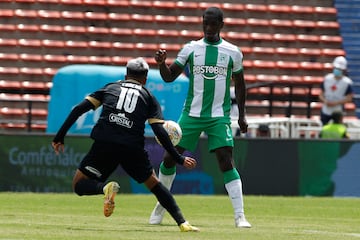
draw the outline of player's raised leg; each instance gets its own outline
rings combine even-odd
[[[176,167],[166,168],[163,163],[161,163],[159,173],[159,179],[162,184],[170,191],[171,187],[176,175]],[[159,224],[162,222],[166,209],[158,202],[157,202],[151,214],[149,221],[150,224]]]

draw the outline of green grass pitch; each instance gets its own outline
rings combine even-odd
[[[119,194],[116,199],[116,207],[113,215],[108,218],[104,217],[102,211],[102,196],[84,196],[80,197],[73,194],[12,193],[2,192],[0,196],[0,240],[30,239],[39,240],[46,239],[57,240],[67,240],[71,239],[82,240],[107,240],[111,239],[140,240],[144,239],[165,240],[199,240],[223,240],[237,239],[256,240],[349,240],[356,239],[360,240],[360,198],[335,198],[252,196],[245,196],[245,207],[248,220],[254,226],[250,229],[235,229],[231,204],[227,196],[174,195],[188,221],[202,230],[197,233],[182,233],[168,214],[165,217],[162,225],[155,226],[147,224],[149,215],[156,201],[154,195]]]

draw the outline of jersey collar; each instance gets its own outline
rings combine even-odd
[[[222,42],[222,38],[220,37],[219,41],[215,42],[211,42],[207,41],[204,37],[203,40],[204,42],[210,45],[217,45],[221,43]]]

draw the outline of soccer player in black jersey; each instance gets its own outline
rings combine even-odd
[[[159,103],[156,99],[144,86],[146,82],[149,67],[142,57],[128,61],[127,66],[125,80],[110,83],[89,95],[72,110],[59,130],[53,140],[52,145],[56,153],[63,152],[65,135],[69,129],[82,114],[90,110],[103,106],[101,114],[91,133],[91,137],[94,141],[89,151],[80,164],[73,178],[73,191],[79,195],[88,195],[105,194],[104,213],[106,217],[112,215],[115,205],[114,199],[119,189],[118,183],[113,181],[105,183],[110,175],[114,172],[119,164],[127,174],[139,183],[143,183],[156,197],[174,219],[182,232],[199,231],[199,229],[189,224],[185,219],[173,196],[165,186],[159,181],[149,160],[147,153],[144,149],[145,139],[144,134],[145,122],[148,121],[153,131],[166,151],[171,154],[178,164],[190,169],[196,167],[196,159],[180,155],[174,147],[166,131],[163,127],[164,119]]]

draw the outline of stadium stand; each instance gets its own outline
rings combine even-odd
[[[7,109],[1,116],[27,115],[26,121],[11,126],[12,118],[2,118],[1,129],[29,130],[33,123],[29,123],[29,112],[34,115],[34,111],[24,110],[32,100],[41,114],[37,114],[38,120],[35,131],[44,131],[46,127],[46,103],[51,85],[51,81],[58,68],[75,63],[90,63],[112,65],[124,65],[129,58],[135,56],[143,56],[147,58],[151,66],[154,67],[153,52],[159,48],[167,48],[171,60],[184,42],[201,36],[201,15],[204,9],[214,5],[223,9],[226,17],[223,37],[238,45],[245,54],[246,79],[249,90],[248,112],[262,112],[271,116],[280,115],[287,117],[298,115],[309,118],[317,114],[317,95],[322,76],[329,71],[331,62],[335,56],[348,54],[355,51],[343,49],[343,40],[340,29],[346,21],[338,23],[337,16],[338,12],[331,1],[307,1],[293,0],[288,2],[273,0],[266,1],[256,0],[251,2],[230,0],[225,3],[210,1],[146,1],[124,0],[5,0],[0,2],[0,18],[3,24],[0,25],[0,94],[19,94],[18,99],[0,97],[0,106]],[[354,103],[346,108],[350,116],[354,116]],[[340,1],[335,1],[341,12],[345,5]],[[26,98],[25,105],[21,103],[25,94],[32,97]],[[41,92],[41,100],[37,95]]]

